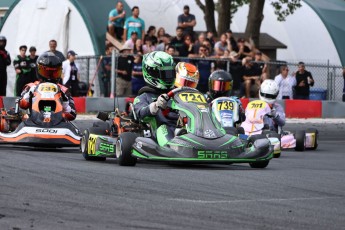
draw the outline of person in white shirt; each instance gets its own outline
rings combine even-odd
[[[297,83],[296,84],[296,79],[295,77],[288,74],[289,70],[287,65],[282,65],[280,68],[280,74],[275,77],[275,81],[277,84],[279,88],[279,93],[277,97],[278,100],[285,99],[293,99],[293,90]]]
[[[67,54],[67,58],[62,64],[62,84],[68,88],[70,89],[72,96],[79,96],[79,87],[80,75],[78,71],[79,70],[79,66],[75,63],[76,55],[77,55],[73,50],[69,50]]]

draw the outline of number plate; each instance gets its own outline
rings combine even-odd
[[[184,102],[201,103],[207,103],[205,97],[200,93],[183,93],[179,94],[180,99]]]

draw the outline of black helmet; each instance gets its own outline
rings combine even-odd
[[[217,70],[212,73],[209,78],[209,91],[211,99],[213,99],[224,96],[230,96],[230,95],[232,91],[233,80],[231,74],[223,70]]]
[[[5,36],[0,35],[0,40],[1,44],[0,42],[0,48],[5,48],[6,46],[7,40]]]
[[[62,69],[62,64],[61,59],[52,52],[47,51],[38,57],[37,62],[37,73],[38,77],[42,79],[44,81],[54,82],[58,82],[61,77]]]

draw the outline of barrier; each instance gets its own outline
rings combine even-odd
[[[285,113],[287,118],[321,118],[322,116],[322,103],[321,101],[309,100],[286,100],[285,103]]]
[[[77,113],[85,113],[86,111],[86,98],[84,97],[73,97],[73,98],[75,105]]]
[[[2,96],[0,96],[0,108],[3,108],[4,106]]]

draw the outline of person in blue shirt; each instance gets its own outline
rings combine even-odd
[[[145,30],[145,21],[140,18],[139,17],[139,8],[138,6],[134,6],[132,9],[132,16],[126,19],[124,27],[123,38],[124,41],[128,40],[130,37],[132,32],[135,31],[138,33],[138,38],[143,40],[144,42]]]
[[[123,9],[123,4],[122,2],[118,2],[115,9],[111,10],[109,14],[108,29],[109,32],[112,36],[121,41],[123,33],[123,29],[125,18],[125,12]]]

